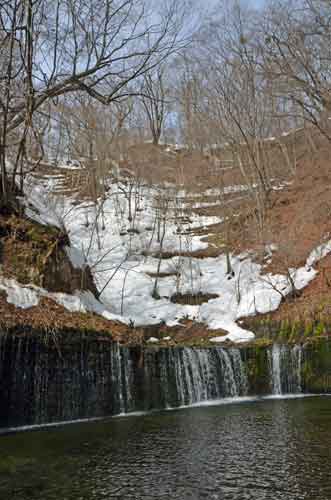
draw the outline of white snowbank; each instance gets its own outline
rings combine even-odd
[[[288,275],[263,274],[263,267],[253,261],[253,257],[249,255],[231,256],[231,263],[234,273],[233,277],[227,276],[227,264],[225,254],[215,258],[198,259],[180,256],[184,253],[208,247],[199,236],[192,236],[188,233],[194,228],[214,224],[222,220],[217,217],[201,217],[195,213],[188,215],[181,211],[185,206],[185,192],[169,187],[163,192],[161,188],[137,187],[131,200],[131,208],[135,218],[129,217],[128,187],[120,182],[110,185],[108,196],[102,206],[84,205],[74,206],[69,198],[52,198],[51,193],[55,180],[31,188],[27,198],[38,210],[27,209],[29,215],[37,220],[55,221],[64,226],[70,237],[71,247],[66,250],[74,266],[81,267],[87,263],[92,266],[97,287],[101,294],[99,302],[91,294],[83,293],[68,296],[64,294],[52,294],[52,297],[71,311],[93,311],[109,319],[119,319],[123,322],[137,326],[165,323],[170,326],[177,325],[184,319],[193,319],[204,323],[211,329],[222,329],[229,333],[221,337],[215,337],[212,341],[219,342],[228,339],[235,342],[251,340],[255,335],[239,327],[236,322],[239,318],[260,313],[267,313],[278,308],[282,299],[292,291],[291,282],[299,289],[307,285],[317,274],[312,265],[331,251],[331,241],[320,246],[308,257],[306,265],[299,269],[290,269]],[[171,296],[177,292],[215,294],[219,297],[198,306],[184,305],[171,302]],[[161,250],[179,253],[174,258],[162,260],[159,271],[171,275],[158,278],[157,293],[153,295],[156,280],[149,275],[158,271],[159,261],[149,255]],[[163,231],[163,218],[158,232],[156,217],[161,201],[166,199],[168,206],[165,216],[166,224],[162,249],[157,235]],[[246,191],[247,186],[228,186],[228,194]],[[276,247],[270,244],[266,249],[267,257],[271,257]],[[208,195],[219,193],[218,189],[208,190]]]
[[[66,246],[65,249],[68,256],[72,264],[75,269],[83,269],[86,265],[86,260],[83,253],[75,247],[70,247]]]
[[[17,307],[25,309],[38,305],[41,298],[44,297],[50,298],[71,312],[90,312],[98,314],[109,320],[122,321],[123,323],[123,318],[115,314],[113,314],[101,303],[95,298],[91,292],[85,291],[82,292],[78,291],[73,295],[62,293],[51,293],[44,289],[31,284],[29,285],[23,285],[12,279],[6,279],[0,276],[0,290],[5,291],[7,295],[7,302],[13,304]]]
[[[13,304],[17,307],[25,309],[38,305],[39,301],[39,297],[37,292],[34,287],[26,286],[19,285],[15,280],[11,279],[0,278],[0,290],[6,291],[7,297],[7,302]]]
[[[306,262],[307,266],[312,266],[320,260],[331,252],[331,240],[322,244],[312,251],[309,256]]]
[[[26,193],[26,197],[24,200],[26,208],[25,210],[28,217],[44,225],[50,225],[62,229],[63,226],[62,221],[62,215],[60,212],[60,202],[51,193],[52,186],[56,183],[56,179],[49,179],[47,185],[37,184],[29,184],[29,179],[27,178],[25,187]]]
[[[159,341],[160,340],[154,337],[150,337],[147,341],[149,343],[158,343]]]

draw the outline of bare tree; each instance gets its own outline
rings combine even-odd
[[[153,142],[154,145],[158,146],[163,129],[164,123],[167,113],[167,107],[169,103],[167,94],[165,70],[164,65],[160,65],[153,73],[149,73],[144,76],[142,91],[142,102],[152,136]]]
[[[50,101],[56,102],[61,96],[79,92],[87,94],[104,105],[120,101],[139,92],[133,83],[154,68],[174,51],[187,43],[180,35],[183,9],[176,0],[172,0],[163,11],[152,18],[143,0],[2,0],[0,11],[0,52],[3,69],[0,79],[1,90],[0,99],[0,133],[1,199],[5,204],[10,196],[8,159],[14,160],[14,172],[22,157],[28,158],[26,147],[29,134],[36,135],[36,117]]]
[[[185,145],[191,150],[198,150],[202,153],[210,142],[212,134],[212,128],[210,125],[210,118],[209,111],[205,107],[205,91],[204,87],[206,83],[202,66],[197,60],[200,56],[195,54],[186,54],[177,60],[178,83],[177,84],[177,98],[180,111],[181,121],[180,119],[181,132]]]
[[[276,97],[284,102],[283,115],[291,116],[292,122],[299,119],[313,124],[327,137],[331,139],[328,122],[322,119],[328,118],[331,112],[331,74],[330,70],[331,64],[330,44],[331,36],[331,3],[323,0],[305,0],[292,2],[280,0],[267,9],[261,32],[261,46],[263,46],[263,69]]]
[[[236,2],[233,8],[228,8],[227,15],[215,22],[207,30],[201,34],[205,55],[200,72],[205,75],[204,90],[205,95],[204,100],[205,112],[210,118],[210,123],[218,132],[218,143],[223,150],[222,155],[230,157],[239,170],[246,186],[253,205],[253,213],[256,218],[259,235],[263,239],[264,214],[269,195],[271,174],[264,140],[269,132],[269,96],[265,91],[265,82],[259,70],[259,53],[255,43],[253,25],[249,11],[243,11]]]

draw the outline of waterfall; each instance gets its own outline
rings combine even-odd
[[[302,392],[302,346],[298,345],[291,347],[292,346],[274,344],[272,348],[268,353],[269,358],[270,374],[272,392],[274,395],[289,394],[297,394]]]
[[[253,395],[299,393],[307,389],[307,381],[303,376],[303,346],[275,345],[271,348],[224,348],[216,346],[208,348],[180,347],[126,347],[110,340],[86,335],[80,336],[73,332],[56,339],[28,335],[0,335],[0,426],[37,424],[149,410],[185,406],[207,401]]]
[[[297,345],[293,347],[292,352],[292,358],[294,362],[295,371],[296,375],[296,389],[298,393],[302,393],[302,364],[303,350],[301,345]]]
[[[282,394],[281,373],[281,351],[282,347],[276,344],[274,344],[272,348],[271,355],[271,374],[272,392],[274,395],[278,395]]]
[[[166,349],[170,354],[165,361],[165,356],[161,356],[159,397],[165,407],[189,405],[213,399],[241,396],[247,394],[247,377],[239,349],[227,349],[218,348],[208,349],[186,348]],[[153,375],[156,359],[150,357],[145,366],[145,386],[150,387],[153,383]]]
[[[132,406],[133,400],[131,389],[132,385],[132,380],[133,376],[132,371],[132,364],[129,351],[127,348],[122,348],[123,367],[124,375],[123,377],[124,381],[125,403],[124,409],[122,406],[123,412],[128,412],[132,410]]]
[[[111,375],[112,383],[115,388],[114,392],[115,398],[115,406],[117,403],[118,412],[122,414],[129,412],[133,409],[132,382],[133,375],[132,370],[132,362],[131,362],[129,349],[125,347],[121,347],[118,343],[113,343],[111,350]]]
[[[248,382],[246,370],[243,362],[241,353],[239,349],[230,348],[228,352],[229,352],[232,362],[234,376],[236,385],[238,389],[238,394],[244,396],[248,394]]]

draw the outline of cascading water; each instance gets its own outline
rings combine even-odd
[[[296,378],[296,388],[298,393],[302,393],[302,366],[303,350],[301,345],[297,345],[293,347],[292,352],[292,358],[294,363]]]
[[[282,394],[281,373],[281,346],[276,344],[272,346],[271,357],[271,372],[272,392],[274,395],[278,395]]]
[[[236,385],[239,389],[239,394],[243,395],[247,395],[249,387],[248,386],[248,382],[246,370],[242,358],[242,356],[239,349],[232,349],[228,349],[231,356],[232,363],[234,376],[236,381]]]
[[[56,342],[32,335],[0,335],[0,426],[39,424],[50,422],[71,420],[132,412],[183,406],[211,400],[269,393],[277,394],[299,393],[306,389],[306,379],[302,381],[303,367],[303,346],[275,345],[269,349],[212,347],[208,348],[171,347],[165,348],[124,347],[106,338],[101,339],[86,335],[79,336],[73,332],[60,337]]]
[[[273,395],[292,394],[297,394],[302,392],[302,384],[301,380],[302,366],[302,346],[298,345],[291,347],[292,346],[274,344],[271,350],[268,354],[269,356],[270,376]]]
[[[179,348],[163,350],[160,361],[160,376],[159,397],[164,407],[189,405],[198,402],[227,397],[241,396],[247,394],[247,379],[244,366],[238,349],[228,349],[216,348],[210,349]],[[151,386],[157,359],[149,357],[145,365],[145,387]],[[170,352],[170,356],[165,354]]]

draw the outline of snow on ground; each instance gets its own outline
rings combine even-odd
[[[62,293],[51,293],[44,289],[33,285],[25,285],[19,284],[15,279],[7,279],[0,276],[0,290],[5,292],[7,295],[7,302],[13,304],[17,307],[25,309],[38,305],[41,298],[50,298],[71,312],[82,312],[84,313],[91,312],[99,314],[109,320],[123,320],[120,316],[113,314],[100,302],[95,298],[91,292],[87,291],[77,291],[75,295],[73,295]]]
[[[239,185],[228,186],[223,188],[210,188],[204,191],[203,196],[206,197],[216,196],[221,198],[225,193],[225,195],[239,193],[249,191],[250,188],[246,185],[237,184]],[[187,198],[185,197],[194,198],[201,198],[201,192],[191,192],[184,189],[178,190],[178,198]],[[255,188],[256,186],[255,184],[250,187]]]
[[[312,251],[309,256],[307,260],[307,264],[308,266],[312,266],[317,262],[327,255],[331,252],[331,240],[322,244]]]
[[[39,296],[34,287],[25,287],[18,284],[15,280],[11,279],[4,279],[0,277],[0,290],[7,292],[7,302],[13,304],[17,307],[23,308],[23,309],[32,307],[38,305],[39,301]]]
[[[331,251],[331,241],[319,247],[308,257],[306,265],[299,269],[291,269],[288,276],[264,274],[262,266],[254,262],[250,254],[230,257],[235,276],[226,276],[227,264],[225,255],[214,258],[199,259],[181,256],[181,254],[206,248],[208,244],[199,237],[186,234],[194,227],[208,226],[222,220],[217,217],[202,217],[196,214],[188,215],[181,211],[185,206],[185,195],[170,188],[166,190],[144,186],[135,187],[130,191],[128,184],[120,183],[110,184],[105,202],[96,206],[90,203],[75,204],[69,197],[51,196],[58,180],[52,178],[26,188],[27,198],[27,214],[40,222],[55,224],[59,227],[66,227],[72,247],[67,250],[75,268],[90,264],[101,299],[97,301],[90,292],[78,293],[72,296],[64,294],[49,294],[44,290],[33,287],[21,287],[12,281],[0,280],[0,288],[7,291],[9,301],[21,307],[34,306],[41,296],[49,296],[71,311],[93,311],[109,319],[119,319],[123,322],[137,326],[165,323],[170,326],[177,325],[184,319],[194,319],[205,324],[211,329],[221,329],[229,333],[223,336],[214,338],[213,342],[222,342],[227,339],[238,342],[254,339],[254,334],[243,329],[235,322],[241,317],[277,310],[283,297],[291,292],[291,281],[298,288],[303,288],[317,275],[312,266],[319,259]],[[171,295],[178,293],[208,293],[219,296],[199,306],[183,305],[170,302]],[[154,256],[160,249],[177,253],[171,258],[160,261]],[[228,192],[237,193],[245,190],[243,186],[228,187]],[[168,276],[159,277],[155,286],[155,278],[149,275],[158,271]],[[128,210],[131,203],[131,218]],[[276,249],[271,246],[270,253]]]
[[[62,163],[58,163],[56,164],[57,168],[60,168],[70,170],[80,170],[82,167],[81,163],[78,161],[67,160],[69,161]]]

